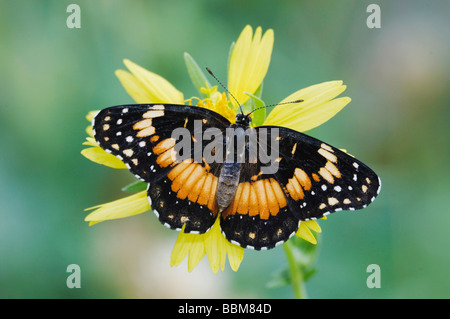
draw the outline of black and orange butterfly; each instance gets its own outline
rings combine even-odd
[[[192,137],[191,154],[199,148],[204,151],[205,145],[195,138],[198,128],[194,123],[200,120],[202,133],[212,127],[225,134],[227,128],[250,128],[251,117],[247,114],[238,113],[234,124],[221,115],[211,110],[197,106],[164,104],[136,104],[110,107],[102,110],[94,117],[92,125],[96,141],[106,151],[121,159],[135,176],[148,184],[148,198],[154,212],[162,224],[169,228],[190,233],[206,233],[219,215],[221,231],[229,241],[242,247],[263,250],[272,248],[284,242],[296,233],[301,221],[317,219],[336,211],[362,209],[372,202],[379,193],[381,185],[380,179],[370,168],[350,155],[315,138],[284,127],[265,126],[253,127],[259,144],[262,140],[262,131],[277,135],[266,137],[266,141],[273,137],[279,142],[278,169],[275,173],[264,173],[260,160],[229,163],[225,161],[209,162],[193,156],[179,159],[175,146],[180,141],[171,135],[175,128],[186,128]],[[224,141],[225,149],[229,142]]]

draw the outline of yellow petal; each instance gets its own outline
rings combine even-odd
[[[93,111],[88,112],[87,116],[86,114],[86,119],[91,123],[94,116],[99,112],[98,110],[95,110]]]
[[[88,135],[93,138],[94,137],[93,133],[93,129],[91,125],[90,125],[86,127],[86,130],[85,130]]]
[[[138,103],[143,104],[149,103],[153,103],[153,97],[148,91],[144,84],[138,80],[135,76],[128,72],[123,70],[117,70],[115,73],[118,78],[128,94]]]
[[[93,137],[87,137],[85,142],[82,143],[82,145],[86,145],[90,146],[97,147],[99,146]]]
[[[229,263],[232,270],[236,272],[238,269],[243,259],[244,255],[244,248],[241,247],[233,244],[232,243],[227,241],[226,244],[226,249],[228,256]]]
[[[191,246],[191,239],[196,239],[188,235],[192,235],[190,234],[185,234],[183,230],[184,230],[184,225],[183,228],[180,232],[177,238],[176,242],[172,251],[171,256],[170,266],[178,266],[184,259],[188,254]]]
[[[202,240],[195,240],[191,242],[191,246],[189,251],[188,264],[188,271],[191,272],[198,264],[204,256],[205,254],[205,248],[204,241]]]
[[[86,217],[85,221],[93,222],[97,222],[127,217],[139,214],[147,211],[151,208],[147,198],[147,191],[142,191],[132,195],[115,201],[99,205],[85,209],[85,210],[89,210],[96,209]]]
[[[220,218],[218,217],[213,226],[209,231],[203,234],[192,234],[186,233],[182,230],[179,234],[171,255],[170,266],[178,266],[189,253],[188,262],[188,271],[192,271],[198,264],[205,254],[207,255],[209,263],[213,273],[217,273],[220,269],[224,270],[227,253],[231,267],[234,271],[238,270],[239,266],[243,259],[244,253],[244,249],[229,242],[222,234],[220,230]]]
[[[92,123],[92,121],[95,115],[100,111],[96,110],[93,110],[95,111],[90,111],[86,116],[86,120],[90,122],[88,123]],[[90,125],[86,127],[86,132],[89,136],[93,138],[93,130],[92,125]]]
[[[352,100],[348,97],[334,99],[346,89],[346,85],[342,85],[342,81],[329,81],[302,89],[292,94],[279,103],[303,99],[303,102],[276,106],[268,116],[263,125],[274,125],[287,127],[299,131],[307,131],[324,123],[336,114]]]
[[[223,271],[226,257],[226,250],[225,245],[223,240],[221,240],[223,236],[220,231],[219,218],[217,218],[211,230],[205,233],[204,237],[205,249],[211,269],[212,269],[213,273],[217,273],[220,267]]]
[[[96,163],[104,165],[112,168],[121,169],[125,169],[127,168],[123,162],[113,155],[104,151],[101,147],[97,146],[98,147],[93,147],[81,150],[81,154],[84,156],[88,159]]]
[[[314,220],[310,220],[308,221],[302,221],[301,223],[308,227],[310,229],[314,231],[314,232],[321,233],[321,228],[318,223]]]
[[[257,28],[253,36],[251,26],[247,25],[241,33],[232,51],[229,64],[228,77],[228,89],[242,105],[250,98],[244,92],[253,94],[261,84],[267,72],[270,62],[274,39],[274,33],[272,29],[268,29],[263,36],[261,27]],[[232,99],[231,101],[236,108],[238,104]]]
[[[183,104],[184,100],[183,94],[164,78],[154,73],[149,71],[130,61],[125,58],[124,63],[131,73],[131,74],[125,71],[120,70],[116,71],[116,74],[128,93],[139,103],[164,103]]]
[[[317,240],[316,239],[309,228],[303,223],[305,222],[301,222],[300,226],[296,234],[298,236],[313,244],[317,244]]]

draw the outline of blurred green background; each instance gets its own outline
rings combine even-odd
[[[153,214],[146,213],[131,218],[106,222],[90,227],[84,221],[84,208],[126,196],[119,189],[135,178],[125,170],[114,170],[90,162],[80,154],[87,124],[85,116],[89,110],[133,102],[114,75],[115,69],[124,68],[122,61],[125,57],[166,78],[188,97],[196,95],[184,65],[183,53],[188,52],[203,66],[210,66],[219,78],[226,80],[226,63],[229,47],[246,24],[275,29],[275,43],[271,64],[264,85],[263,99],[268,103],[275,103],[300,88],[330,80],[343,80],[348,87],[345,93],[353,101],[334,118],[308,133],[337,147],[344,148],[370,166],[381,176],[383,187],[379,198],[364,211],[334,214],[320,224],[323,230],[317,263],[318,271],[306,285],[310,298],[450,298],[450,265],[449,132],[450,42],[449,1],[200,1],[2,1],[0,5],[0,137],[0,298],[292,298],[291,287],[269,289],[265,286],[274,273],[287,265],[282,247],[266,252],[247,251],[238,273],[234,273],[227,264],[225,271],[213,275],[205,258],[192,273],[188,273],[186,262],[175,268],[169,267],[170,256],[177,234],[161,226]],[[381,29],[368,29],[366,6],[375,2],[381,6]],[[67,266],[73,262],[81,267],[81,290],[66,287]],[[72,2],[81,7],[81,29],[69,29],[66,25],[67,7]],[[368,264],[378,264],[381,268],[381,288],[369,289],[366,285]]]

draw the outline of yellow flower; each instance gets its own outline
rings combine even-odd
[[[195,97],[185,100],[183,94],[162,77],[143,68],[128,60],[123,61],[129,71],[117,70],[116,75],[129,95],[138,103],[165,103],[180,104],[197,102],[197,106],[214,110],[234,122],[238,106],[235,100],[218,91],[216,86],[210,87],[207,82],[199,90],[206,98],[201,99]],[[276,106],[264,121],[263,125],[275,125],[287,127],[299,131],[309,130],[327,121],[351,101],[346,97],[334,99],[347,88],[340,81],[332,81],[311,86],[293,93],[279,103],[303,99],[303,102]],[[255,94],[260,87],[269,67],[274,39],[273,30],[269,29],[263,34],[260,26],[254,32],[248,24],[241,33],[231,52],[228,71],[228,90],[242,104],[248,103],[251,94]],[[188,255],[188,270],[192,271],[206,254],[212,270],[216,274],[219,269],[224,270],[227,254],[232,271],[237,271],[244,256],[244,249],[227,241],[220,231],[219,216],[212,228],[206,234],[191,234],[180,231],[171,256],[171,266],[178,266]],[[126,217],[141,213],[150,209],[146,196],[147,192],[144,191],[110,203],[91,207],[96,210],[87,216],[86,220],[92,224],[106,220]],[[124,164],[115,157],[101,149],[94,140],[91,129],[87,128],[89,136],[84,144],[92,147],[82,151],[82,154],[92,161],[115,168],[125,168]],[[306,221],[301,223],[296,235],[314,244],[318,241],[312,232],[321,232],[321,228],[316,221]],[[92,119],[94,113],[88,114],[88,120]]]

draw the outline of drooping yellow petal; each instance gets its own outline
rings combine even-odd
[[[220,267],[223,271],[224,269],[225,262],[226,256],[226,251],[225,244],[223,240],[221,240],[222,235],[220,232],[220,226],[215,225],[219,223],[219,218],[217,218],[214,225],[212,229],[206,233],[204,239],[206,252],[210,266],[213,272],[213,273],[217,273]]]
[[[194,240],[191,242],[191,246],[189,251],[188,264],[188,271],[191,272],[198,264],[204,256],[205,254],[205,245],[204,241],[200,240]]]
[[[262,27],[258,27],[253,35],[251,26],[247,25],[241,33],[232,51],[229,63],[228,78],[228,89],[237,99],[242,105],[250,98],[244,92],[253,94],[261,84],[267,72],[270,62],[274,39],[274,33],[272,29],[268,29],[262,37]],[[236,108],[238,104],[232,99],[230,100]]]
[[[96,209],[86,217],[84,221],[94,222],[98,222],[115,219],[123,218],[143,213],[151,209],[150,205],[147,198],[147,191],[142,191],[137,193],[115,201],[99,205],[85,209],[86,210]]]
[[[305,222],[301,222],[300,226],[296,233],[297,236],[313,244],[317,244],[317,240],[316,239],[309,228],[303,223]]]
[[[225,266],[226,256],[228,254],[229,261],[231,268],[235,271],[237,271],[244,255],[244,249],[227,241],[220,231],[220,218],[217,218],[212,228],[207,232],[203,234],[194,234],[184,233],[183,228],[180,232],[172,252],[170,266],[178,266],[188,254],[188,271],[192,271],[198,264],[206,253],[208,260],[213,273],[217,273],[220,268],[223,272]]]
[[[96,147],[87,148],[82,150],[81,154],[88,159],[96,163],[104,165],[112,168],[119,169],[125,169],[127,168],[124,163],[115,156],[111,154],[104,151],[100,146],[96,146]]]
[[[170,266],[172,267],[174,266],[178,266],[184,259],[188,254],[190,249],[192,240],[195,240],[195,237],[191,237],[194,235],[184,233],[184,225],[183,228],[180,232],[178,236],[175,244],[171,254]]]
[[[287,127],[299,131],[307,131],[324,123],[335,115],[352,100],[348,97],[333,99],[346,90],[346,85],[342,85],[342,81],[329,81],[305,88],[294,93],[282,100],[281,103],[303,99],[303,102],[282,105],[278,105],[270,112],[263,125],[274,125]]]
[[[228,255],[229,264],[233,271],[237,271],[243,259],[244,255],[244,248],[241,247],[233,244],[227,241],[226,241],[225,245],[226,247],[226,251]]]
[[[183,104],[184,100],[183,94],[175,88],[172,84],[162,77],[139,66],[129,60],[125,59],[124,63],[131,73],[121,70],[117,70],[116,74],[124,87],[137,103],[164,103]]]
[[[301,223],[308,227],[310,229],[314,231],[314,232],[321,233],[321,228],[318,223],[314,220],[310,220],[308,221],[302,221]]]

